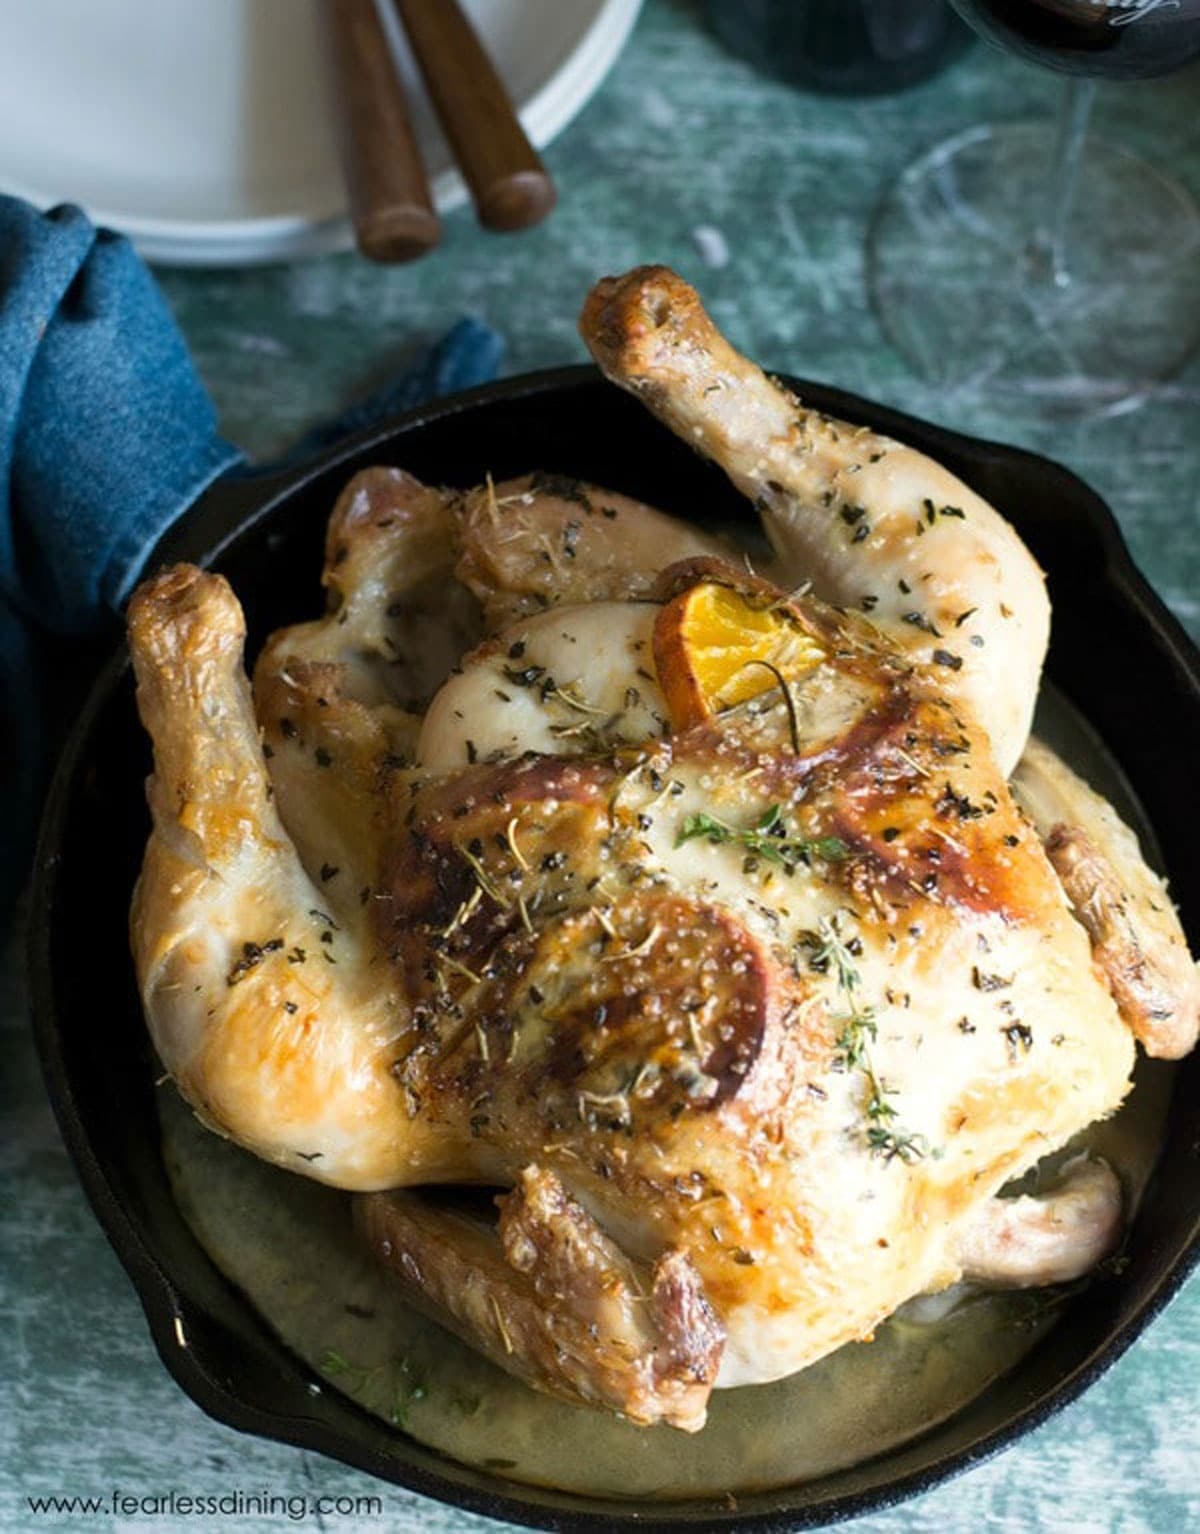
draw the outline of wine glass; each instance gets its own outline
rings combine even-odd
[[[1187,360],[1200,336],[1200,210],[1176,180],[1122,146],[1105,143],[1087,132],[1097,78],[1136,79],[1173,71],[1200,54],[1200,0],[951,0],[955,8],[979,33],[999,47],[1069,75],[1057,127],[1026,123],[972,126],[910,164],[884,200],[873,225],[867,262],[873,302],[892,341],[926,378],[947,388],[986,385],[993,399],[1044,417],[1130,409]]]

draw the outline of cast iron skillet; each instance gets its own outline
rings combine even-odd
[[[157,1349],[176,1380],[209,1414],[240,1429],[317,1450],[451,1504],[532,1526],[555,1529],[670,1528],[803,1528],[892,1505],[999,1450],[1081,1392],[1127,1348],[1200,1260],[1200,1053],[1183,1065],[1161,1160],[1129,1236],[1129,1263],[1119,1275],[1098,1278],[1021,1364],[956,1417],[906,1446],[818,1480],[724,1502],[626,1504],[516,1486],[421,1447],[333,1392],[312,1393],[313,1379],[209,1261],[176,1210],[161,1160],[153,1095],[155,1068],[133,985],[125,916],[148,825],[141,789],[150,753],[135,716],[127,655],[123,646],[103,670],[60,764],[43,825],[33,900],[31,958],[36,1032],[47,1084],[63,1134],[94,1209],[140,1295]],[[248,613],[251,652],[272,628],[320,610],[318,579],[325,521],[337,492],[352,472],[372,463],[399,464],[424,480],[465,486],[537,468],[590,478],[702,522],[748,517],[748,507],[719,475],[589,367],[516,378],[418,410],[281,475],[214,487],[167,537],[155,563],[183,558],[217,566],[230,578]],[[1083,483],[1059,466],[1015,449],[966,438],[823,386],[795,384],[808,404],[912,443],[943,462],[1011,519],[1045,568],[1056,607],[1048,674],[1099,730],[1122,764],[1164,846],[1174,895],[1189,920],[1193,949],[1200,938],[1200,818],[1195,810],[1195,764],[1200,758],[1200,655],[1133,567],[1109,509]]]

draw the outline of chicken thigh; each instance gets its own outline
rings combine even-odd
[[[862,517],[847,520],[812,475],[842,483],[852,465],[834,450],[854,429],[799,420],[799,407],[730,352],[657,269],[597,289],[583,322],[607,366],[755,488],[758,456],[771,465],[762,510],[795,582],[805,550],[826,599],[870,581],[881,597],[868,618],[753,574],[716,540],[612,493],[542,475],[461,495],[432,491],[393,469],[355,479],[333,514],[326,564],[330,616],[274,636],[258,659],[253,704],[241,663],[242,614],[223,579],[183,566],[146,582],[130,606],[141,715],[154,740],[153,827],[132,916],[135,958],[148,1022],[166,1066],[205,1122],[280,1165],[358,1193],[358,1226],[409,1297],[539,1389],[694,1431],[711,1391],[788,1375],[873,1328],[907,1298],[969,1274],[1011,1283],[1096,1260],[1115,1233],[1112,1174],[1072,1174],[1056,1207],[993,1197],[1007,1180],[1119,1105],[1129,1085],[1136,997],[1114,982],[1076,886],[1042,846],[1062,829],[1023,814],[1004,781],[1023,746],[1044,644],[1046,601],[1030,557],[996,514],[909,449],[869,440],[896,475],[863,484]],[[691,623],[714,610],[778,641],[766,661],[748,654],[727,697],[704,693]],[[1174,1018],[1165,1053],[1187,1048],[1195,975],[1162,888],[1139,884],[1172,942],[1154,993]],[[415,1190],[449,1182],[500,1188],[498,1224]],[[1143,877],[1137,850],[1094,834],[1089,849],[1120,884]],[[667,352],[645,351],[662,333],[683,335],[682,404]],[[916,624],[881,598],[885,581],[909,584]],[[1002,693],[994,661],[1009,626],[1018,637]],[[830,512],[851,540],[821,555]],[[972,600],[977,608],[948,640],[947,611]],[[743,400],[713,425],[704,413],[723,393]],[[938,551],[922,582],[912,543]]]

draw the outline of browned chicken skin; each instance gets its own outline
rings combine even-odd
[[[548,1392],[616,1409],[638,1421],[666,1420],[689,1431],[703,1425],[708,1397],[717,1376],[724,1335],[689,1257],[676,1249],[650,1264],[636,1264],[611,1241],[554,1174],[532,1165],[523,1171],[515,1189],[500,1199],[500,1219],[495,1230],[405,1193],[372,1194],[356,1201],[356,1220],[365,1238],[415,1302],[505,1368]]]
[[[1014,795],[1043,835],[1048,855],[1074,911],[1091,938],[1094,957],[1104,973],[1121,1013],[1149,1055],[1180,1059],[1195,1046],[1200,1029],[1200,971],[1192,960],[1164,883],[1143,861],[1134,835],[1120,820],[1113,809],[1039,742],[1030,741],[1014,779]]]
[[[1005,1182],[1122,1101],[1134,1044],[1038,835],[1013,801],[992,745],[1016,714],[982,724],[958,673],[863,619],[750,574],[705,536],[597,487],[541,479],[444,496],[391,469],[355,479],[334,512],[326,564],[331,616],[274,636],[258,662],[253,713],[240,667],[241,615],[221,578],[181,569],[149,581],[130,606],[141,713],[155,741],[154,827],[134,914],[135,955],[149,1022],[168,1069],[208,1122],[281,1165],[360,1192],[359,1226],[408,1293],[498,1361],[542,1389],[694,1431],[711,1388],[778,1378],[869,1332],[904,1299],[967,1273],[1006,1282],[1095,1260],[1112,1234],[1111,1183],[1072,1183],[1057,1206],[991,1199]],[[736,706],[675,728],[661,685],[676,603],[706,584],[791,624],[820,662]],[[399,1189],[452,1181],[504,1187],[497,1227]],[[526,555],[567,538],[574,554],[548,583]],[[457,559],[460,595],[435,603]],[[413,667],[414,640],[433,661]]]

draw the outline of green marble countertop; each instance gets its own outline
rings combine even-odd
[[[936,80],[901,97],[856,101],[799,95],[758,78],[712,43],[684,0],[650,0],[630,45],[601,91],[545,156],[561,187],[561,206],[546,226],[516,239],[483,235],[465,210],[447,219],[443,249],[418,266],[380,271],[349,255],[244,272],[164,272],[163,283],[220,408],[224,431],[255,454],[268,454],[363,393],[466,311],[481,315],[507,334],[509,372],[582,359],[574,321],[581,297],[596,275],[648,260],[668,262],[701,286],[719,322],[749,354],[776,368],[831,382],[974,433],[1015,440],[1066,462],[1110,500],[1140,565],[1192,633],[1200,636],[1200,365],[1191,367],[1143,408],[1116,421],[1080,421],[1066,427],[1005,420],[984,393],[947,396],[915,379],[883,339],[864,292],[863,235],[874,203],[909,158],[959,127],[989,117],[1010,118],[1051,112],[1058,82],[977,47]],[[0,997],[3,1335],[0,1339],[0,1530],[174,1530],[179,1528],[443,1531],[495,1527],[306,1453],[240,1435],[205,1418],[158,1364],[134,1293],[93,1220],[59,1140],[33,1059],[15,934]],[[1123,1360],[1078,1402],[1002,1456],[902,1507],[846,1526],[879,1534],[1037,1530],[1135,1534],[1200,1527],[1200,1285],[1194,1282]],[[1200,74],[1193,70],[1152,85],[1102,88],[1096,129],[1166,161],[1200,194]],[[27,1497],[109,1494],[114,1487],[135,1496],[243,1493],[291,1498],[381,1496],[384,1511],[204,1518],[33,1513]]]

